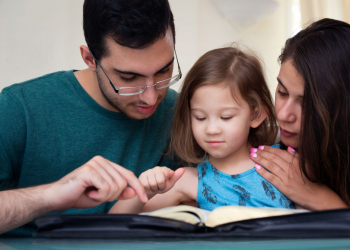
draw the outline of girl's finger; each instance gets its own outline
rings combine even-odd
[[[148,181],[151,191],[156,193],[157,191],[158,193],[158,187],[157,182],[155,177],[155,173],[153,171],[151,175],[150,173],[147,177]]]
[[[167,175],[167,173],[163,171],[158,171],[156,174],[155,178],[157,183],[158,189],[159,190],[161,191],[164,190],[166,183],[167,179],[168,179],[166,175]]]

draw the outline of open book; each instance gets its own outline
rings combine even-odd
[[[34,219],[38,228],[34,236],[39,237],[64,238],[110,238],[114,239],[141,238],[177,237],[186,238],[214,238],[221,237],[238,239],[243,237],[268,239],[285,238],[350,238],[350,208],[343,209],[309,212],[301,210],[293,210],[270,208],[258,208],[229,206],[217,208],[211,212],[188,206],[177,206],[156,211],[148,214],[59,214],[43,216]]]
[[[232,222],[258,218],[268,217],[275,216],[287,215],[296,213],[307,212],[307,210],[303,210],[291,209],[258,207],[232,206],[225,206],[217,208],[212,211],[207,210],[186,205],[182,205],[178,206],[174,206],[165,208],[151,212],[147,213],[141,213],[141,215],[146,215],[165,218],[173,219],[178,220],[195,225],[201,226],[214,227],[224,224]]]

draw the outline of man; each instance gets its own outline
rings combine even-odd
[[[31,235],[35,229],[34,223],[29,223],[35,217],[49,213],[106,213],[116,199],[127,199],[138,195],[141,200],[147,201],[144,189],[135,176],[148,169],[157,165],[170,166],[170,159],[165,155],[169,132],[169,127],[176,98],[176,92],[168,88],[182,77],[174,48],[175,32],[172,13],[167,0],[85,0],[84,4],[83,25],[87,46],[80,47],[82,57],[89,69],[78,71],[58,72],[5,88],[0,95],[0,191],[0,233],[22,226],[4,235]]]

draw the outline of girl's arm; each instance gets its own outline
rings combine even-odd
[[[322,210],[342,208],[348,207],[342,199],[335,192],[325,185],[311,182],[301,173],[299,165],[299,155],[288,148],[288,152],[284,150],[274,148],[267,146],[263,146],[251,153],[251,159],[262,167],[256,166],[257,172],[264,178],[276,187],[278,190],[295,203],[297,208],[303,208],[309,210]]]
[[[189,199],[186,189],[183,188],[187,181],[191,181],[193,183],[193,179],[198,177],[193,176],[193,171],[187,169],[189,168],[181,168],[176,170],[175,172],[165,167],[157,167],[141,174],[139,178],[140,181],[143,185],[150,200],[146,205],[137,198],[135,198],[128,200],[118,201],[111,209],[108,213],[136,213],[155,210],[169,206],[177,205]]]

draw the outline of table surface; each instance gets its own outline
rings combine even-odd
[[[101,250],[114,249],[151,249],[149,250],[164,249],[169,250],[178,249],[185,250],[189,249],[194,250],[198,249],[202,250],[217,249],[253,250],[257,249],[262,250],[275,250],[284,249],[282,250],[311,249],[350,249],[350,239],[303,239],[281,240],[257,240],[251,239],[235,240],[223,239],[194,240],[177,238],[169,239],[130,239],[126,240],[96,239],[57,239],[35,238],[0,238],[0,250],[20,250],[24,249],[29,250],[59,249],[66,250],[83,250],[97,249]]]

